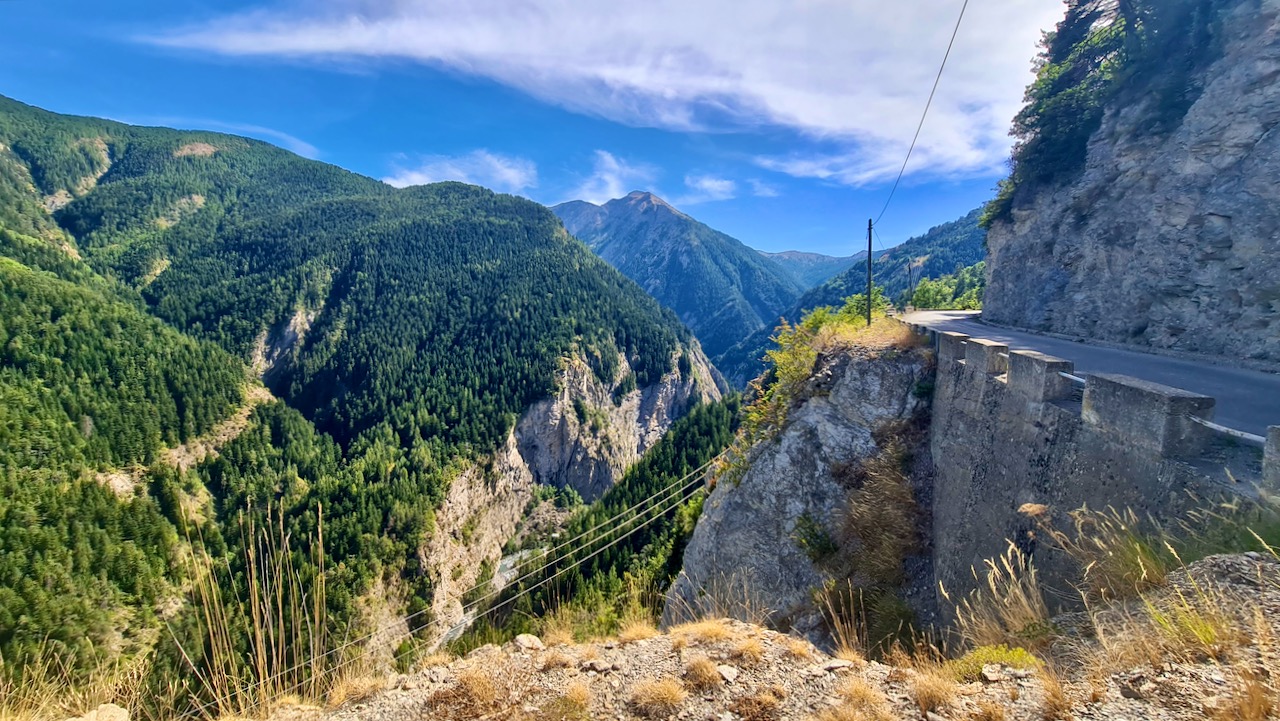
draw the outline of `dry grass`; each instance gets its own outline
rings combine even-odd
[[[684,673],[684,683],[691,691],[701,692],[720,687],[723,683],[723,679],[715,663],[707,657],[697,657],[690,660],[686,665]]]
[[[1002,557],[985,560],[986,571],[981,575],[974,568],[974,575],[982,585],[956,605],[956,629],[967,642],[975,646],[996,646],[1001,645],[1038,647],[1052,640],[1053,628],[1034,565],[1030,559],[1010,543]],[[950,599],[943,588],[944,598]]]
[[[563,694],[544,705],[537,718],[543,721],[589,721],[592,696],[589,686],[579,681],[575,681],[568,686]]]
[[[497,687],[489,673],[477,668],[463,670],[459,675],[457,686],[466,696],[477,704],[483,706],[491,705],[496,700],[498,693]]]
[[[893,319],[880,315],[873,315],[872,325],[867,327],[864,320],[860,318],[853,322],[826,323],[817,332],[812,342],[815,349],[820,353],[826,353],[837,349],[855,346],[875,350],[911,348],[923,344],[923,338],[912,332],[909,327]]]
[[[332,709],[348,703],[364,701],[388,686],[388,680],[386,676],[344,675],[332,684],[325,699],[325,705]]]
[[[1158,665],[1170,659],[1194,663],[1210,660],[1230,663],[1240,648],[1251,644],[1261,647],[1270,645],[1270,627],[1266,618],[1255,618],[1251,623],[1240,619],[1236,612],[1247,604],[1247,600],[1228,598],[1216,589],[1197,586],[1188,594],[1177,588],[1169,592],[1143,594],[1135,608],[1113,608],[1091,614],[1096,644],[1090,651],[1090,666],[1096,674],[1109,674],[1138,665]]]
[[[987,700],[981,700],[977,702],[977,709],[969,714],[968,721],[1005,721],[1006,717],[1006,712],[1003,706]]]
[[[573,659],[569,656],[558,651],[551,651],[543,656],[543,662],[541,670],[546,671],[561,668],[568,668],[574,665]]]
[[[760,596],[752,577],[739,571],[717,574],[705,581],[697,599],[693,601],[677,597],[667,608],[673,619],[682,622],[694,622],[711,619],[733,618],[758,626],[766,626],[773,612]]]
[[[1034,516],[1040,529],[1058,547],[1069,555],[1081,569],[1081,586],[1090,601],[1107,601],[1133,597],[1150,588],[1164,585],[1173,560],[1164,544],[1152,541],[1150,536],[1140,532],[1141,522],[1133,510],[1118,511],[1112,507],[1100,512],[1085,508],[1071,512],[1072,532],[1066,533],[1054,527],[1047,512]],[[1153,522],[1147,525],[1158,528]]]
[[[101,661],[75,682],[76,675],[69,662],[50,650],[42,654],[21,668],[21,681],[15,681],[4,661],[0,658],[0,719],[7,721],[32,721],[79,716],[105,703],[113,703],[126,708],[134,707],[139,700],[144,678],[150,668],[150,658],[145,655],[127,662],[119,658]]]
[[[726,619],[708,619],[686,623],[672,627],[669,631],[669,635],[684,639],[690,643],[707,643],[721,641],[732,638],[733,633],[728,624]]]
[[[853,556],[856,574],[869,579],[872,586],[895,587],[902,585],[904,570],[904,559],[918,547],[916,527],[919,512],[907,472],[907,448],[901,439],[908,430],[904,425],[895,424],[877,434],[877,440],[882,442],[880,451],[852,471],[852,478],[847,480],[857,489],[850,492],[840,518],[840,540],[842,546],[856,546],[858,552]]]
[[[546,646],[570,645],[575,642],[573,617],[571,610],[562,605],[552,612],[544,616],[542,620],[539,636]]]
[[[837,690],[842,700],[839,705],[824,710],[813,717],[813,721],[895,721],[896,717],[885,695],[878,689],[862,679],[854,677],[850,679]]]
[[[800,660],[809,660],[813,658],[813,646],[808,642],[800,638],[789,637],[786,642],[785,652],[789,657]]]
[[[669,678],[642,680],[633,686],[629,701],[639,715],[654,717],[668,716],[675,712],[688,696],[680,682],[673,678]]]
[[[883,717],[874,715],[867,711],[848,704],[841,704],[824,710],[811,717],[811,721],[896,721],[891,717]]]
[[[848,582],[843,585],[830,586],[824,589],[819,604],[828,628],[836,644],[836,657],[857,662],[864,659],[871,645],[868,639],[868,625],[861,591]]]
[[[623,644],[656,637],[660,633],[652,622],[646,619],[638,619],[628,623],[618,632],[618,640]]]
[[[499,699],[499,689],[490,675],[481,669],[472,668],[464,670],[459,674],[457,682],[451,687],[433,695],[430,700],[432,710],[438,713],[445,713],[454,718],[465,718],[474,717],[494,710]]]
[[[1039,675],[1043,689],[1043,698],[1041,706],[1042,718],[1046,721],[1063,721],[1069,718],[1072,705],[1060,677],[1049,667],[1044,667]]]
[[[414,670],[420,670],[432,668],[449,664],[457,660],[457,656],[446,651],[437,651],[417,661],[414,665]]]
[[[841,644],[836,648],[834,656],[836,658],[852,662],[861,666],[866,664],[866,658],[860,651],[847,645]]]
[[[874,709],[888,713],[889,707],[887,698],[883,692],[863,679],[855,677],[849,679],[846,683],[842,684],[838,690],[840,697],[854,706],[865,709]]]
[[[1260,679],[1247,676],[1232,692],[1230,696],[1207,716],[1216,721],[1268,721],[1280,708],[1280,702],[1275,691]]]
[[[728,708],[744,721],[773,721],[779,717],[781,706],[786,697],[786,691],[779,686],[775,686],[752,695],[740,697],[733,701]]]
[[[913,701],[923,713],[935,712],[951,704],[956,697],[959,690],[957,685],[950,675],[940,670],[924,670],[917,673],[913,681],[910,694]]]
[[[761,642],[755,638],[747,638],[740,641],[736,644],[731,652],[731,658],[743,666],[749,667],[757,664],[764,659],[764,648]]]

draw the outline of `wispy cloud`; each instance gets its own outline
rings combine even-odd
[[[436,155],[423,157],[411,167],[398,169],[390,176],[384,178],[384,182],[397,187],[403,187],[450,180],[480,185],[502,192],[519,193],[537,186],[538,179],[536,164],[531,160],[494,153],[484,149],[479,149],[461,156],[446,156]]]
[[[780,191],[776,186],[757,179],[749,179],[747,183],[751,186],[752,193],[755,197],[768,198],[779,197]]]
[[[657,174],[654,168],[646,164],[626,161],[605,150],[596,150],[592,172],[570,193],[570,199],[579,199],[598,204],[622,197],[631,191],[647,188],[656,178]]]
[[[270,56],[338,63],[367,59],[406,59],[492,79],[559,106],[628,124],[680,130],[740,128],[765,125],[792,129],[830,146],[832,158],[763,158],[761,164],[788,173],[854,184],[891,179],[910,139],[959,9],[960,0],[913,0],[910,5],[826,0],[780,3],[775,0],[652,0],[642,3],[602,3],[585,0],[474,0],[460,4],[424,0],[331,0],[312,4],[296,3],[227,16],[209,23],[167,31],[144,38],[149,43],[242,56]],[[1061,16],[1061,4],[1044,0],[1008,0],[971,5],[909,173],[988,173],[1008,152],[1007,124],[1019,106],[1040,31]]]
[[[215,131],[243,135],[271,142],[301,156],[312,159],[320,158],[320,152],[317,147],[297,137],[282,131],[259,125],[225,121],[203,118],[194,118],[170,116],[142,116],[144,117],[116,118],[119,122],[143,125],[158,125],[182,129]]]
[[[707,202],[727,200],[736,197],[738,188],[737,183],[733,180],[706,175],[688,175],[683,179],[687,190],[687,194],[676,198],[674,202],[678,205],[692,205]]]

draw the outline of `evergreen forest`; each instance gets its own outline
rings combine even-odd
[[[380,583],[404,589],[403,609],[425,625],[434,584],[420,557],[451,481],[470,469],[483,470],[529,404],[552,395],[563,359],[576,354],[617,397],[688,372],[692,335],[667,311],[566,232],[551,211],[528,200],[454,182],[400,189],[253,140],[215,133],[178,131],[52,114],[0,96],[0,680],[12,684],[50,667],[86,681],[106,664],[143,662],[151,703],[195,711],[210,701],[210,678],[242,685],[267,673],[249,662],[258,629],[252,596],[265,568],[284,563],[295,603],[277,611],[312,639],[352,637],[368,630],[358,599]],[[729,410],[696,421],[687,450],[666,448],[648,462],[675,468],[723,444]],[[276,640],[274,668],[294,666],[316,650]],[[315,682],[303,668],[288,683]]]

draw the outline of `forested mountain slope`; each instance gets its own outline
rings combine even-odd
[[[567,233],[551,211],[531,202],[455,182],[401,190],[252,140],[213,133],[185,132],[58,115],[0,97],[0,494],[0,549],[0,590],[0,670],[9,678],[42,653],[81,671],[116,653],[143,653],[160,686],[193,669],[202,675],[220,663],[209,634],[226,632],[233,646],[250,643],[253,625],[246,595],[255,563],[285,552],[297,584],[324,583],[318,620],[328,632],[350,634],[372,622],[360,594],[383,588],[385,614],[419,609],[416,627],[425,634],[443,582],[468,585],[512,529],[484,514],[496,507],[518,515],[538,482],[571,482],[560,470],[571,457],[619,476],[693,404],[719,396],[706,357],[673,315]],[[187,464],[170,466],[166,449],[210,435],[234,415],[242,421]],[[212,626],[192,607],[200,578],[214,579],[227,618]],[[535,404],[557,429],[554,448],[522,434],[518,422]],[[249,412],[245,390],[260,374],[279,399]],[[447,506],[460,493],[484,511],[461,518]],[[290,545],[278,549],[253,530],[274,527]],[[427,551],[444,534],[453,554],[439,559]],[[282,665],[307,650],[288,646],[272,653]],[[155,635],[161,605],[171,633]],[[500,490],[498,476],[517,479]]]
[[[694,220],[650,193],[638,191],[598,206],[578,200],[553,207],[571,233],[586,242],[597,254],[640,285],[665,306],[675,311],[713,357],[755,330],[775,325],[778,316],[798,298],[805,287],[789,272],[733,238]]]
[[[925,278],[936,279],[982,261],[986,254],[985,243],[986,231],[978,226],[982,209],[975,209],[962,218],[935,226],[925,233],[884,251],[877,251],[873,265],[874,283],[882,288],[886,296],[894,302],[907,300],[914,284]],[[842,305],[845,298],[866,291],[865,253],[857,256],[862,264],[854,266],[801,296],[782,316],[794,323],[808,311],[818,307]],[[758,330],[729,349],[713,357],[715,364],[733,386],[742,387],[764,369],[763,354],[770,344],[774,324]]]

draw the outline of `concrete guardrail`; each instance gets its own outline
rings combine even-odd
[[[1081,415],[1083,421],[1168,457],[1189,457],[1200,453],[1215,433],[1263,448],[1263,482],[1280,489],[1280,426],[1270,426],[1266,438],[1213,423],[1215,398],[1119,374],[1091,374],[1086,377],[1075,375],[1073,362],[1024,349],[1011,351],[1004,344],[951,331],[938,331],[919,324],[907,323],[915,333],[929,336],[935,348],[939,365],[951,363],[963,364],[972,371],[994,377],[1031,402],[1048,402],[1071,399],[1080,385],[1084,387]]]

